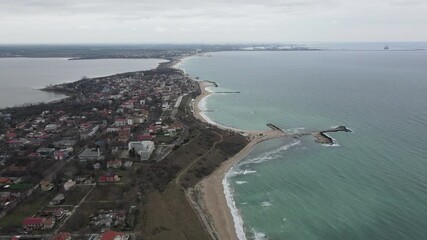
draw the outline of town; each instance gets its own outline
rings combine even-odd
[[[181,190],[193,185],[204,176],[208,175],[219,163],[240,150],[247,143],[245,138],[230,131],[214,130],[192,117],[191,102],[200,92],[199,85],[180,70],[171,67],[178,59],[172,59],[153,70],[127,73],[92,79],[84,78],[79,81],[49,87],[44,90],[66,93],[69,97],[55,102],[5,109],[0,112],[0,237],[7,239],[19,237],[27,238],[113,240],[142,239],[165,231],[164,225],[147,227],[143,219],[150,218],[150,209],[146,206],[154,203],[149,196],[174,190],[178,199],[185,197]],[[196,214],[192,211],[193,221],[197,221]],[[171,187],[174,178],[176,184]],[[220,136],[222,141],[216,140]]]

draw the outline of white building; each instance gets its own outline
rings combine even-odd
[[[134,124],[134,120],[132,118],[128,118],[127,120],[127,124],[130,126],[132,126]]]
[[[71,179],[70,179],[66,182],[65,182],[63,186],[65,191],[68,191],[76,185],[76,182]]]
[[[58,127],[56,124],[49,124],[45,126],[45,130],[48,131],[56,131]]]
[[[132,142],[129,142],[128,146],[128,150],[134,149],[136,153],[140,155],[141,160],[148,160],[154,150],[154,142],[152,141],[136,141]]]

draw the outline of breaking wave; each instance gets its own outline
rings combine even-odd
[[[232,215],[236,234],[239,240],[246,240],[248,239],[245,233],[245,229],[243,220],[239,210],[236,205],[234,198],[234,192],[230,185],[229,178],[236,176],[256,173],[256,171],[246,169],[241,171],[240,167],[252,163],[259,163],[274,159],[280,156],[280,153],[287,150],[291,147],[301,144],[301,140],[295,140],[290,143],[268,152],[262,154],[253,158],[246,160],[231,168],[226,174],[222,182],[224,188],[224,192],[226,199],[226,201]],[[264,233],[258,232],[253,229],[251,230],[252,236],[250,239],[260,240],[267,239],[266,235]],[[261,204],[263,207],[267,207],[272,206],[270,202],[266,201]],[[246,183],[245,181],[236,181],[236,184],[241,184]]]
[[[224,192],[226,199],[226,201],[232,215],[235,228],[236,234],[239,240],[247,240],[244,230],[243,220],[240,214],[239,210],[236,206],[236,204],[233,197],[233,191],[228,180],[229,175],[229,171],[225,176],[222,182],[224,188]]]
[[[247,183],[247,181],[236,181],[235,183],[239,185]]]
[[[271,160],[276,159],[280,156],[280,153],[287,150],[292,147],[300,144],[302,142],[299,140],[295,140],[295,141],[273,150],[262,154],[252,158],[246,160],[238,164],[238,168],[249,164],[255,164],[260,163]]]

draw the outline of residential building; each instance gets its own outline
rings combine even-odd
[[[46,218],[36,217],[26,217],[22,222],[22,226],[26,231],[30,231],[35,230],[42,229],[44,225],[43,225],[46,220]]]
[[[54,205],[58,205],[64,201],[65,199],[65,195],[61,193],[57,195],[50,201],[49,205],[53,206]]]
[[[111,160],[107,162],[107,168],[120,168],[122,165],[122,161],[120,160]]]
[[[140,155],[141,160],[148,160],[154,150],[154,142],[152,141],[133,141],[128,143],[128,150],[134,149],[136,154]]]
[[[98,148],[85,148],[84,151],[79,154],[78,157],[81,161],[96,161],[103,160],[104,158],[104,157],[101,153],[100,149]]]
[[[120,181],[120,177],[116,174],[110,173],[105,174],[107,175],[101,176],[99,177],[98,180],[99,183],[105,183],[114,182],[118,182]]]
[[[40,184],[41,190],[44,191],[49,191],[53,189],[54,185],[54,184],[47,180],[43,180]]]
[[[127,240],[129,239],[129,235],[124,233],[112,231],[110,230],[105,232],[101,235],[99,240]]]
[[[71,179],[70,179],[66,182],[65,182],[63,186],[65,191],[68,191],[76,185],[76,182]]]

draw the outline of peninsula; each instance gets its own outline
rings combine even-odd
[[[344,127],[318,132],[290,133],[272,124],[267,124],[272,130],[254,131],[231,129],[205,120],[199,102],[214,93],[207,91],[206,87],[219,87],[215,82],[196,81],[175,66],[187,53],[176,57],[152,70],[126,73],[97,78],[87,78],[74,82],[51,86],[44,90],[65,93],[69,98],[49,103],[2,109],[0,116],[0,158],[2,165],[0,171],[2,206],[0,213],[0,236],[8,238],[18,234],[22,236],[55,237],[68,234],[74,238],[102,237],[106,234],[118,234],[134,239],[236,239],[234,223],[224,192],[224,177],[232,166],[247,155],[258,143],[271,139],[312,135],[321,143],[332,143],[324,132],[346,131]]]

